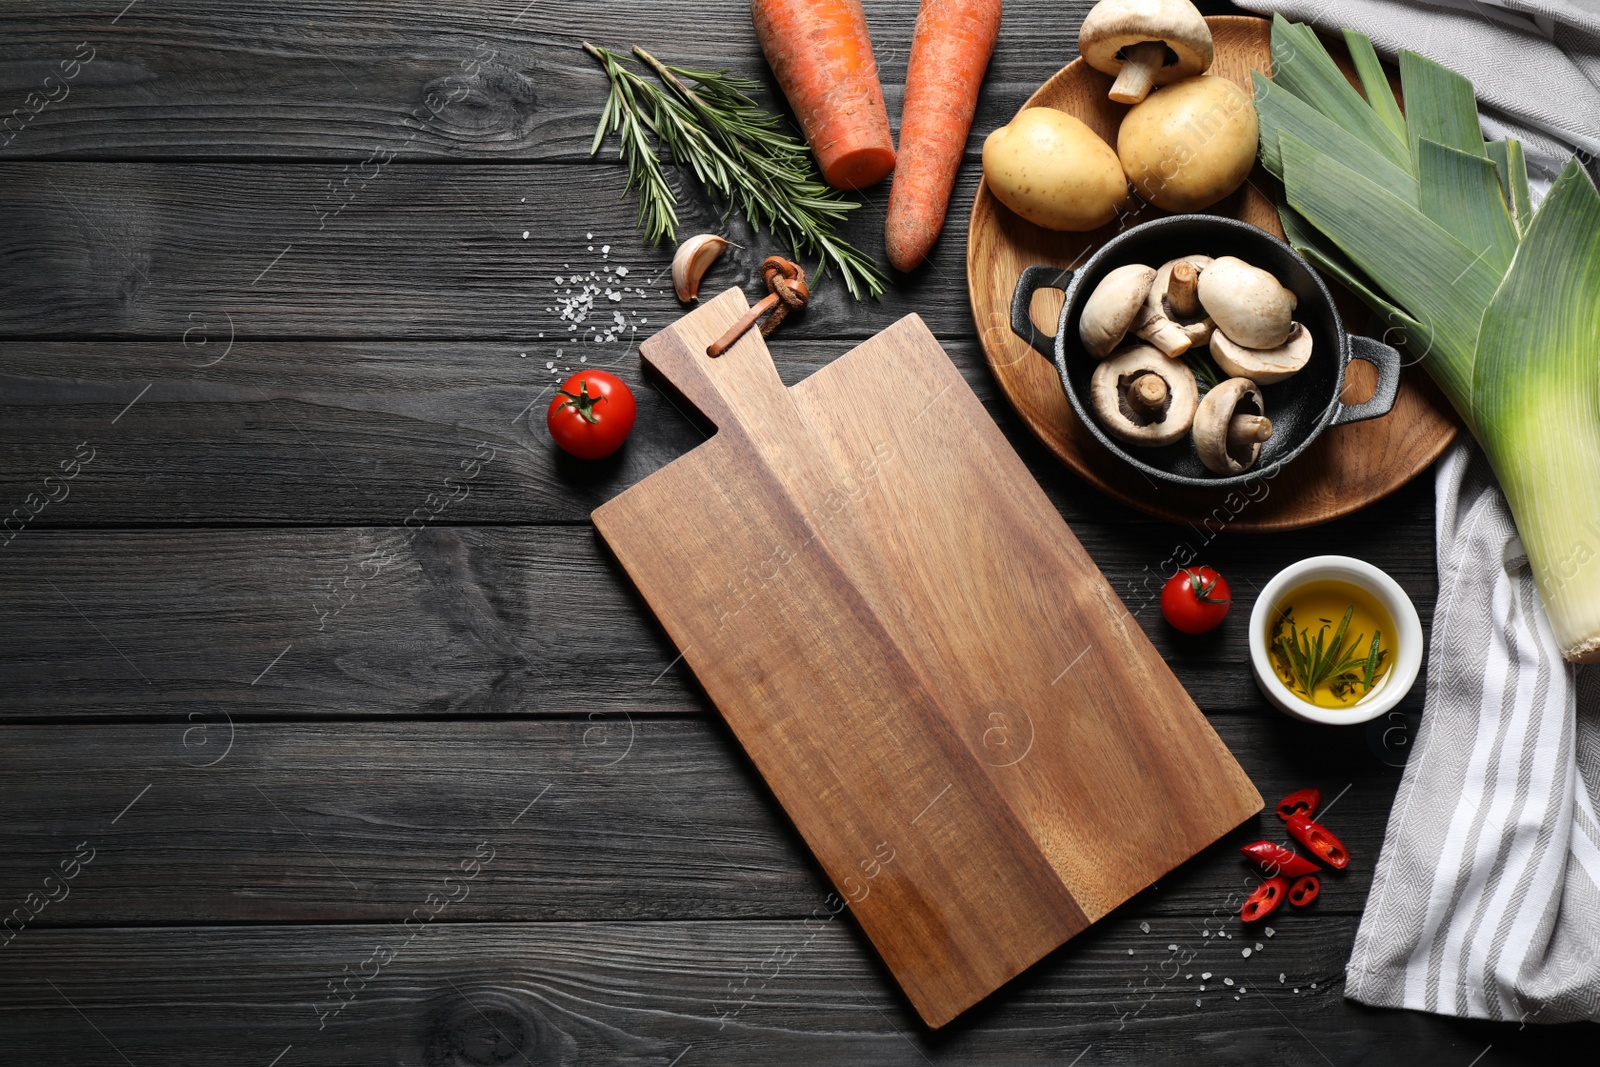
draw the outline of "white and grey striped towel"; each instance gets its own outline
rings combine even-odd
[[[1347,972],[1346,996],[1376,1006],[1412,1008],[1469,1017],[1548,1023],[1600,1018],[1600,727],[1600,672],[1566,666],[1551,633],[1510,515],[1485,458],[1476,446],[1462,442],[1441,462],[1437,474],[1439,590],[1429,654],[1425,710],[1416,746],[1407,763]]]
[[[1561,661],[1510,515],[1485,458],[1471,443],[1462,443],[1441,463],[1437,471],[1438,597],[1429,652],[1427,694],[1418,741],[1404,772],[1347,973],[1346,996],[1376,1006],[1412,1008],[1468,1017],[1550,1023],[1600,1018],[1600,675],[1600,667],[1576,671]],[[1600,147],[1600,0],[1236,0],[1244,7],[1309,22],[1321,30],[1360,29],[1391,60],[1405,46],[1469,76],[1477,90],[1487,135],[1519,137],[1527,150],[1536,199],[1576,149],[1594,174]]]

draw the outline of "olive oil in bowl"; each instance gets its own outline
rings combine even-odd
[[[1356,708],[1382,692],[1394,661],[1395,623],[1378,599],[1362,587],[1337,579],[1320,579],[1296,587],[1276,603],[1265,635],[1273,671],[1293,695],[1319,708],[1335,710]]]

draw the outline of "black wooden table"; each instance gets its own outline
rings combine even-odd
[[[577,42],[645,46],[669,60],[763,76],[744,3],[382,2],[63,0],[41,15],[10,3],[0,13],[0,85],[9,114],[0,151],[0,619],[5,701],[0,707],[0,1062],[24,1064],[516,1064],[982,1063],[1497,1064],[1592,1058],[1594,1029],[1479,1024],[1361,1008],[1342,999],[1342,975],[1421,696],[1372,731],[1304,728],[1269,710],[1249,679],[1236,620],[1219,635],[1183,640],[1162,625],[1149,595],[1164,561],[1186,543],[1233,578],[1242,617],[1261,582],[1296,557],[1335,549],[1374,560],[1396,575],[1427,615],[1434,596],[1429,478],[1358,515],[1318,529],[1259,538],[1163,524],[1112,503],[1070,476],[1019,427],[988,375],[967,313],[962,253],[981,137],[1072,55],[1086,0],[1011,2],[949,223],[933,262],[878,303],[856,304],[831,284],[774,345],[785,379],[795,382],[909,310],[923,315],[1266,797],[1316,783],[1358,861],[1310,913],[1283,916],[1273,936],[1243,934],[1231,915],[1250,875],[1232,848],[1260,833],[1247,825],[941,1032],[922,1029],[848,915],[818,924],[829,886],[588,525],[590,509],[701,441],[701,434],[640,374],[635,341],[677,315],[663,252],[642,246],[617,162],[587,154],[605,83]],[[640,425],[620,458],[581,464],[556,453],[539,419],[557,376],[582,365],[611,366],[637,390]],[[869,5],[891,113],[896,114],[915,2]],[[729,222],[738,243],[713,278],[754,290],[764,240]],[[882,188],[852,230],[881,249]],[[684,233],[720,227],[715,209],[689,195]],[[592,276],[602,290],[591,309],[574,302]]]

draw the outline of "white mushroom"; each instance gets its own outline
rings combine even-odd
[[[1144,264],[1127,264],[1110,271],[1086,300],[1079,318],[1079,336],[1085,350],[1096,359],[1102,359],[1111,353],[1129,332],[1155,345],[1166,355],[1176,357],[1189,349],[1192,343],[1184,332],[1148,306],[1147,299],[1157,271]]]
[[[1198,390],[1193,373],[1184,363],[1166,358],[1158,349],[1142,344],[1120,352],[1096,366],[1090,385],[1092,407],[1104,428],[1118,439],[1144,448],[1170,444],[1181,439],[1190,430],[1198,404]]]
[[[1162,85],[1203,72],[1212,64],[1213,44],[1210,28],[1197,8],[1187,0],[1102,0],[1089,13],[1080,27],[1080,53],[1089,66],[1116,77],[1108,98],[1119,103],[1133,104],[1143,100],[1154,85]]]
[[[1270,385],[1284,380],[1302,370],[1311,358],[1313,343],[1309,331],[1299,322],[1293,322],[1288,336],[1281,345],[1270,349],[1249,348],[1236,343],[1220,331],[1214,332],[1210,344],[1211,354],[1219,367],[1231,376],[1248,378],[1260,385]]]
[[[1234,257],[1224,256],[1217,259],[1201,273],[1198,285],[1198,297],[1205,311],[1214,320],[1216,329],[1227,335],[1229,340],[1249,348],[1272,349],[1284,343],[1290,331],[1297,298],[1270,273]]]
[[[1248,378],[1237,377],[1226,380],[1209,391],[1199,404],[1194,418],[1193,439],[1198,456],[1209,470],[1222,475],[1236,475],[1249,470],[1259,458],[1261,444],[1272,436],[1272,424],[1265,414],[1263,398],[1258,386]]]
[[[1147,298],[1147,306],[1186,333],[1193,347],[1202,347],[1210,342],[1214,326],[1213,320],[1206,314],[1198,299],[1198,277],[1213,261],[1210,256],[1190,255],[1169,261],[1158,268]]]

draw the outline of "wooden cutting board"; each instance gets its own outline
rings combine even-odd
[[[923,1018],[938,1027],[1262,808],[1261,798],[1031,476],[922,321],[910,315],[790,390],[783,387],[763,340],[753,330],[717,360],[704,351],[749,305],[734,288],[642,344],[643,360],[718,429],[713,438],[595,510],[595,522]]]

